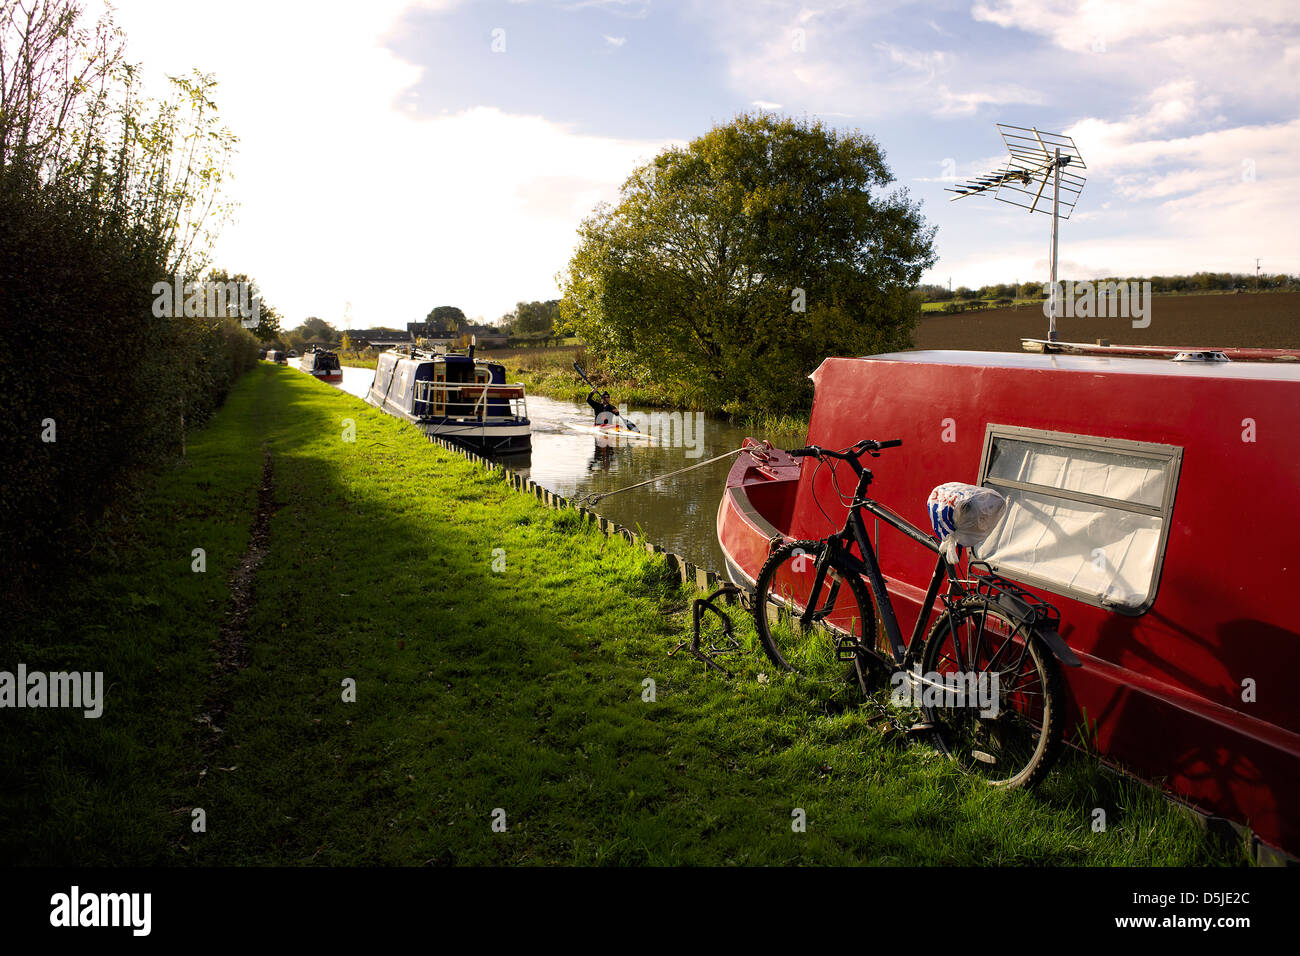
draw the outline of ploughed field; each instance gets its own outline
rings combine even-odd
[[[1059,318],[1057,326],[1061,340],[1091,343],[1102,337],[1117,345],[1155,345],[1201,347],[1255,347],[1300,348],[1300,292],[1152,296],[1149,302],[1148,327],[1135,329],[1130,318]],[[1021,351],[1020,338],[1046,338],[1047,320],[1039,306],[1025,306],[949,315],[928,313],[920,320],[912,338],[917,349]]]

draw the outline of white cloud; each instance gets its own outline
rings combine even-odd
[[[1078,53],[1093,52],[1096,41],[1102,38],[1107,48],[1136,40],[1206,34],[1217,35],[1241,27],[1244,22],[1267,28],[1296,25],[1297,11],[1293,0],[1255,0],[1248,6],[1226,4],[1218,0],[1088,0],[1078,3],[1067,0],[983,0],[972,7],[973,19],[1048,36],[1056,45]]]
[[[696,4],[694,13],[708,29],[725,63],[730,85],[747,97],[825,116],[884,117],[921,111],[935,118],[947,119],[972,115],[985,106],[1015,103],[1041,104],[1041,94],[1022,85],[987,82],[981,72],[971,72],[980,55],[914,47],[877,39],[864,51],[861,38],[875,33],[874,24],[891,16],[904,2],[862,4],[840,0],[800,9],[777,3],[744,3],[734,0]]]
[[[627,37],[615,37],[604,34],[603,38],[609,46],[617,49],[623,47],[627,41]]]
[[[491,321],[520,300],[555,296],[554,275],[568,262],[580,217],[596,200],[611,199],[634,165],[653,156],[664,143],[579,135],[542,117],[514,116],[487,107],[430,119],[418,117],[399,97],[419,80],[419,70],[384,50],[381,40],[409,1],[374,0],[363,6],[341,3],[304,6],[235,0],[175,4],[164,0],[124,0],[116,17],[127,33],[130,55],[151,71],[150,90],[162,92],[161,73],[183,72],[194,66],[218,73],[217,99],[223,120],[241,139],[230,194],[241,203],[237,221],[223,232],[216,251],[216,265],[253,274],[292,326],[313,313],[337,324],[350,301],[354,326],[397,325],[421,318],[436,304],[454,304]]]
[[[785,104],[789,109],[808,110],[823,116],[848,111],[857,115],[883,107],[890,102],[875,79],[887,73],[888,51],[877,53],[870,64],[857,46],[846,39],[846,35],[888,8],[886,4],[876,4],[869,8],[844,0],[823,3],[817,9],[770,2],[743,2],[739,0],[698,0],[689,6],[691,14],[708,33],[723,62],[730,85],[749,99]]]
[[[1012,104],[1028,104],[1039,105],[1045,101],[1041,93],[1012,85],[1003,87],[997,92],[978,91],[962,92],[952,90],[944,84],[936,89],[936,100],[931,109],[935,116],[945,118],[973,116],[982,106]]]
[[[972,8],[974,19],[1042,36],[1071,56],[1066,62],[1078,69],[1096,68],[1111,76],[1195,78],[1200,89],[1239,106],[1249,103],[1293,110],[1296,102],[1295,91],[1300,79],[1300,9],[1293,0],[1259,0],[1248,5],[1225,4],[1216,0],[1089,0],[1083,3],[1047,2],[1040,0],[985,0]]]
[[[952,63],[952,55],[943,51],[922,51],[905,48],[886,42],[876,41],[872,46],[886,53],[892,63],[926,74],[932,79],[938,71]]]

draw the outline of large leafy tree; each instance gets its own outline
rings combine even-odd
[[[318,339],[328,342],[334,341],[339,333],[326,321],[318,317],[313,316],[308,318],[295,330],[306,341]]]
[[[555,329],[559,318],[559,300],[518,302],[514,310],[502,317],[500,324],[516,335],[530,335],[549,334]]]
[[[909,291],[934,261],[933,233],[903,189],[886,190],[894,180],[875,141],[857,132],[845,133],[811,122],[762,114],[741,116],[682,147],[670,148],[631,174],[615,207],[603,203],[580,227],[580,244],[562,279],[561,316],[615,372],[684,389],[719,407],[797,408],[810,401],[809,373],[829,354],[867,354],[906,347],[920,307]]]
[[[465,326],[468,320],[463,312],[459,307],[445,305],[436,307],[427,314],[425,322],[431,326],[446,329],[450,331],[456,331]]]
[[[258,324],[249,330],[264,344],[277,340],[281,334],[281,325],[282,317],[277,309],[262,299],[260,290],[255,281],[246,274],[238,273],[233,274],[221,269],[213,269],[205,277],[205,282],[224,286],[229,292],[237,284],[242,284],[249,290],[246,294],[250,301],[244,304],[251,305],[251,297],[256,294],[259,299],[257,313]],[[227,309],[227,317],[242,322],[247,318],[240,314],[231,297],[227,295],[224,301]]]

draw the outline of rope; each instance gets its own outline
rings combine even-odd
[[[594,505],[604,498],[647,485],[714,463],[749,449],[746,445],[736,449],[698,463],[660,475],[644,481],[605,493],[591,493],[581,496],[575,500],[579,503],[585,502],[590,505]]]

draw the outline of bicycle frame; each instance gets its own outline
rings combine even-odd
[[[844,527],[827,538],[828,546],[820,555],[814,569],[814,583],[807,606],[800,619],[805,628],[810,624],[815,613],[827,573],[833,563],[835,572],[849,572],[861,575],[869,582],[895,663],[902,667],[909,666],[920,652],[923,633],[945,577],[955,587],[961,587],[956,571],[948,562],[934,538],[865,493],[873,478],[870,469],[862,468]],[[879,562],[862,518],[864,509],[937,554],[936,563],[908,645],[903,645],[901,631]],[[859,559],[847,546],[856,543],[863,558]],[[828,600],[832,604],[840,583],[836,582]]]
[[[895,665],[906,668],[914,663],[922,648],[922,635],[939,595],[940,586],[947,578],[951,591],[963,594],[978,593],[1017,623],[1016,631],[1024,630],[1026,638],[1036,636],[1063,665],[1080,668],[1081,662],[1058,633],[1059,615],[1055,608],[1013,584],[992,574],[972,593],[933,537],[866,494],[874,476],[853,457],[849,461],[859,477],[844,527],[826,539],[827,543],[814,568],[814,585],[800,620],[806,628],[814,618],[828,571],[855,573],[868,579]],[[936,563],[908,645],[902,644],[902,634],[878,559],[862,518],[862,512],[867,510],[914,541],[937,553]],[[834,582],[825,607],[832,607],[840,584]],[[855,542],[863,558],[857,558],[849,548]]]

